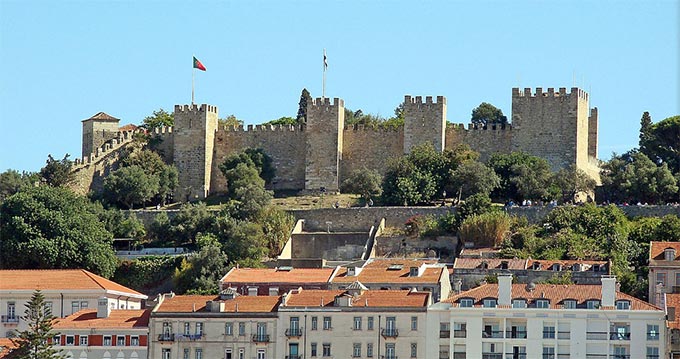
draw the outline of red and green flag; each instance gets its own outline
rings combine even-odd
[[[195,57],[193,57],[193,68],[198,69],[202,71],[206,71],[206,67]]]

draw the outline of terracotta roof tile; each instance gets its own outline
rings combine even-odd
[[[225,305],[223,312],[244,312],[248,313],[263,312],[275,312],[281,298],[280,296],[237,296],[236,298],[222,301]],[[219,296],[211,295],[181,295],[170,298],[166,298],[161,304],[155,312],[160,313],[180,313],[205,312],[206,301],[220,301]]]
[[[143,310],[111,310],[109,317],[105,318],[97,318],[97,309],[84,309],[73,314],[58,320],[53,328],[61,330],[68,329],[86,329],[90,328],[105,329],[110,329],[147,328],[148,326],[151,309]]]
[[[137,129],[139,127],[133,124],[127,124],[118,128],[119,131],[133,131]]]
[[[333,283],[349,283],[358,281],[364,284],[385,283],[405,284],[414,283],[430,283],[434,284],[438,283],[441,276],[445,270],[448,274],[448,270],[445,266],[437,265],[437,260],[427,260],[395,259],[388,258],[386,259],[375,259],[368,262],[360,270],[359,274],[355,276],[351,276],[347,275],[348,269],[344,267],[339,269],[336,275],[332,280]],[[420,267],[423,265],[427,265],[420,276],[410,276],[410,267]]]
[[[114,121],[118,121],[120,120],[103,112],[98,112],[98,113],[92,116],[88,119],[82,121],[93,120]]]
[[[37,289],[44,290],[102,290],[115,291],[128,294],[136,297],[146,299],[148,296],[82,269],[55,269],[53,270],[0,270],[0,291],[5,290],[33,290]]]
[[[596,299],[601,300],[601,285],[568,285],[536,284],[534,291],[529,291],[526,284],[512,284],[512,299],[526,299],[531,302],[537,299],[549,299],[551,308],[561,308],[562,301],[566,299],[571,299],[575,300],[580,304],[590,299]],[[498,284],[486,284],[476,288],[454,295],[442,301],[448,303],[457,304],[457,301],[462,298],[474,298],[476,307],[485,298],[498,298]],[[617,291],[616,296],[616,300],[630,300],[632,310],[662,310],[653,305],[623,293]]]
[[[650,244],[650,260],[664,260],[664,250],[668,248],[675,249],[676,253],[675,260],[680,256],[680,242],[662,242],[652,241]]]
[[[8,338],[0,338],[0,358],[10,357],[8,355],[12,349],[14,349],[19,346],[17,346],[12,340]]]
[[[675,316],[674,320],[668,320],[668,327],[671,329],[680,329],[680,294],[675,294],[668,293],[666,296],[666,308],[675,308]]]
[[[503,262],[507,263],[507,269],[511,269],[516,270],[526,269],[527,261],[526,259],[509,259],[487,258],[457,258],[454,262],[454,273],[456,269],[470,269],[481,268],[483,263],[487,264],[489,269],[501,269],[501,265]]]
[[[393,308],[410,307],[426,307],[428,304],[429,293],[425,292],[411,292],[407,290],[368,290],[353,299],[353,307],[389,307]],[[335,297],[347,292],[343,290],[303,290],[297,291],[292,291],[286,303],[286,307],[333,307]]]
[[[294,268],[290,270],[269,269],[259,268],[233,268],[220,280],[227,285],[234,283],[286,283],[290,284],[301,283],[328,283],[335,268]]]

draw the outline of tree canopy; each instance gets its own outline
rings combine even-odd
[[[630,151],[621,155],[615,155],[601,167],[602,191],[607,201],[619,203],[627,202],[632,203],[648,203],[661,204],[678,195],[678,186],[674,177],[666,163],[658,166],[643,153],[636,151]]]
[[[503,115],[502,111],[494,106],[486,102],[482,102],[479,106],[472,110],[471,123],[478,125],[485,126],[493,124],[499,124],[504,125],[508,123],[507,117]]]
[[[312,103],[312,99],[311,95],[307,89],[303,87],[301,93],[298,110],[297,117],[296,116],[297,123],[302,124],[307,122],[307,106]]]
[[[173,114],[168,112],[161,108],[159,110],[153,111],[152,115],[148,116],[143,119],[143,127],[150,131],[156,128],[166,127],[170,127],[174,125],[174,119]]]
[[[667,118],[657,123],[652,124],[648,113],[646,111],[641,120],[640,143],[640,151],[658,165],[666,164],[671,172],[677,175],[680,171],[680,116],[675,116]]]
[[[47,160],[46,165],[39,171],[43,181],[49,185],[55,187],[65,186],[69,184],[73,181],[74,175],[72,171],[73,162],[69,159],[70,155],[66,154],[61,160],[54,159],[50,153]]]
[[[368,169],[364,167],[364,168],[353,171],[347,179],[340,185],[341,192],[357,194],[361,196],[365,201],[369,201],[372,198],[379,196],[382,192],[381,184],[382,180],[382,176],[377,171]]]
[[[28,329],[18,332],[18,338],[12,340],[18,347],[11,352],[10,358],[41,359],[59,359],[64,358],[60,350],[53,349],[54,344],[50,340],[56,334],[52,332],[54,317],[46,305],[44,296],[40,290],[35,290],[30,300],[25,306],[26,308],[24,314],[21,318],[28,325]]]

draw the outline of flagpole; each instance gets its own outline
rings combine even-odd
[[[326,69],[327,65],[326,54],[326,50],[324,47],[323,54],[323,65],[322,63],[323,68],[322,87],[322,98],[325,98],[326,77]]]
[[[192,84],[191,101],[192,106],[194,103],[194,85],[195,69],[192,63]]]

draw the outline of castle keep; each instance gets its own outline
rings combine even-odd
[[[554,170],[573,165],[598,179],[597,157],[597,108],[590,109],[588,94],[579,88],[546,89],[514,88],[512,92],[512,125],[478,126],[446,123],[447,99],[441,95],[436,98],[406,95],[404,102],[404,126],[396,129],[369,128],[360,125],[345,127],[344,122],[344,101],[340,99],[317,98],[308,104],[306,125],[266,125],[219,128],[218,123],[218,108],[211,105],[176,105],[174,112],[174,127],[158,129],[152,134],[160,141],[158,148],[167,162],[175,164],[179,171],[179,184],[174,198],[181,201],[204,198],[210,194],[226,190],[226,182],[218,167],[228,155],[248,147],[261,148],[272,158],[277,173],[272,185],[272,189],[283,189],[317,191],[323,188],[329,191],[337,191],[340,183],[355,170],[365,167],[384,173],[388,159],[408,153],[413,147],[429,142],[439,151],[465,143],[480,153],[483,161],[494,153],[524,152],[547,159]],[[100,113],[83,122],[83,158],[76,161],[75,171],[79,173],[78,189],[86,193],[96,187],[96,179],[106,174],[116,162],[115,151],[133,139],[130,131],[117,131],[119,119]]]

